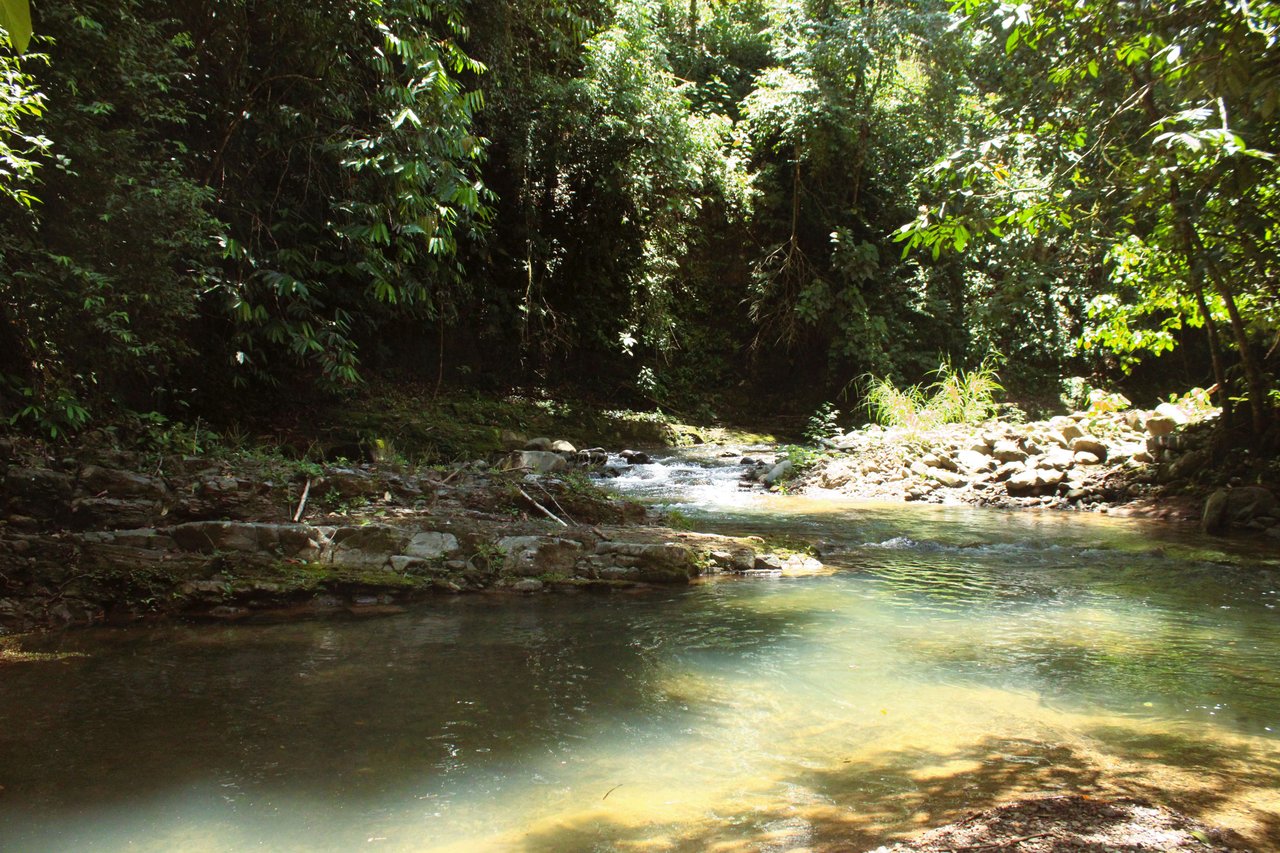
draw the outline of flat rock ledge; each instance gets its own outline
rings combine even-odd
[[[1099,800],[1080,796],[1055,796],[1028,799],[973,814],[952,824],[930,830],[910,840],[877,848],[870,853],[947,853],[955,851],[1018,851],[1022,853],[1101,853],[1106,850],[1128,853],[1164,853],[1168,851],[1196,851],[1214,853],[1245,849],[1224,833],[1166,808],[1136,799]]]
[[[473,592],[533,593],[556,590],[631,591],[657,585],[682,585],[705,576],[721,574],[808,575],[826,568],[809,556],[772,553],[761,541],[732,539],[647,526],[578,526],[550,528],[532,523],[497,524],[446,518],[399,523],[314,524],[237,521],[192,521],[164,527],[0,536],[0,564],[7,566],[4,589],[0,591],[0,634],[51,626],[119,622],[173,615],[233,620],[268,611],[299,616],[321,611],[384,612],[406,602],[434,595]]]

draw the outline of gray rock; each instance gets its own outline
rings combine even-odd
[[[502,470],[526,470],[539,475],[561,473],[568,470],[570,464],[563,456],[555,452],[540,450],[524,450],[511,452],[504,459],[501,466]]]
[[[760,482],[767,487],[773,486],[792,473],[794,469],[794,464],[789,460],[784,460],[778,463],[760,478]]]
[[[1060,471],[1069,469],[1075,464],[1075,455],[1070,449],[1054,448],[1045,455],[1038,467],[1043,468],[1052,468]]]
[[[392,556],[403,554],[410,538],[408,532],[386,525],[369,525],[358,527],[339,527],[333,532],[327,560],[336,565],[363,568],[379,568],[387,564]]]
[[[996,442],[993,447],[992,456],[1000,462],[1021,462],[1026,460],[1028,456],[1027,452],[1018,446],[1016,442],[1007,439],[1003,439]]]
[[[708,555],[712,564],[724,570],[738,572],[749,571],[754,567],[756,556],[752,548],[742,547],[712,550]]]
[[[407,556],[424,560],[430,560],[437,559],[456,552],[459,548],[458,540],[453,534],[433,531],[420,531],[413,535],[403,552]]]
[[[990,456],[985,453],[972,450],[960,450],[954,456],[955,461],[961,469],[970,472],[988,472],[996,469],[996,461]]]
[[[319,556],[325,543],[322,532],[317,528],[303,524],[283,524],[252,522],[200,521],[182,524],[169,528],[167,532],[179,549],[202,553],[211,553],[219,551],[268,554],[305,559],[313,559]]]
[[[1074,453],[1088,453],[1094,455],[1100,460],[1108,458],[1109,450],[1106,444],[1093,437],[1081,435],[1075,438],[1071,441],[1070,448]]]
[[[504,537],[497,542],[497,548],[505,554],[501,570],[504,575],[526,577],[552,574],[571,575],[578,559],[583,553],[582,543],[571,540],[552,537],[526,536]]]
[[[955,472],[959,470],[957,463],[950,458],[946,456],[935,453],[928,453],[920,459],[927,468],[943,469],[949,471]]]
[[[1146,419],[1145,426],[1146,431],[1151,436],[1156,437],[1168,435],[1174,431],[1178,425],[1178,422],[1171,418],[1160,415],[1154,415]]]
[[[1074,454],[1074,463],[1077,465],[1097,465],[1101,463],[1101,458],[1097,455],[1093,453],[1084,451],[1079,451]]]
[[[1175,481],[1190,477],[1204,468],[1211,460],[1211,455],[1208,450],[1201,449],[1187,452],[1173,461],[1169,467],[1168,476]]]
[[[553,441],[547,437],[536,437],[527,441],[522,449],[528,451],[551,451]]]
[[[1079,425],[1080,424],[1072,422],[1061,427],[1060,433],[1067,442],[1071,445],[1085,434]]]
[[[698,569],[694,553],[683,545],[648,543],[630,543],[606,541],[597,544],[595,551],[608,565],[634,565],[638,570],[638,579],[658,583],[687,583],[690,578],[697,576]]]
[[[630,465],[650,464],[652,460],[648,454],[630,449],[622,450],[620,455],[622,459]],[[756,464],[755,460],[748,461],[749,457],[744,457],[742,464]]]
[[[162,480],[128,471],[90,465],[80,471],[79,485],[82,490],[91,495],[99,495],[112,498],[145,498],[155,500],[163,498],[168,491]]]
[[[949,488],[958,488],[968,483],[965,477],[958,473],[940,468],[931,468],[928,472],[928,476],[939,483],[943,486]]]
[[[543,582],[535,578],[522,578],[514,583],[511,588],[514,592],[529,593],[541,591],[544,586]]]
[[[562,439],[558,439],[551,442],[549,449],[554,452],[561,453],[573,454],[577,453],[577,448],[571,443]]]

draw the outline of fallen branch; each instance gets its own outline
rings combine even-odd
[[[302,515],[305,509],[309,495],[309,491],[311,486],[311,479],[307,478],[298,506],[291,520],[295,523],[299,522]]]
[[[558,501],[554,495],[544,486],[540,483],[538,483],[539,487],[547,496],[568,521],[576,525],[576,522]]]
[[[568,523],[561,519],[535,500],[521,488],[517,488],[518,493],[536,508],[549,518],[564,526],[569,527]]]

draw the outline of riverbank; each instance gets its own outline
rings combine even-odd
[[[563,429],[576,439],[702,446],[706,464],[741,464],[743,487],[872,500],[1086,511],[1200,522],[1208,530],[1280,537],[1275,499],[1276,463],[1253,460],[1245,449],[1214,446],[1214,411],[1189,399],[1148,412],[1096,409],[1033,423],[989,422],[917,431],[865,427],[825,439],[821,451],[776,446],[771,436],[676,424],[660,417],[591,411],[570,405],[446,401],[415,423],[407,400],[355,417],[360,430],[320,419],[304,434],[299,421],[277,433],[289,442],[228,444],[173,425],[146,449],[125,449],[117,432],[87,436],[74,448],[12,438],[0,444],[0,633],[173,617],[230,620],[394,611],[410,600],[465,592],[632,591],[728,572],[812,572],[824,569],[814,558],[751,539],[703,535],[602,490],[590,479],[650,461],[646,455],[527,434],[527,426]],[[472,461],[417,465],[431,436]],[[745,458],[740,448],[750,441],[758,449]]]
[[[1255,533],[1280,538],[1280,510],[1274,497],[1280,484],[1280,461],[1257,456],[1244,446],[1223,441],[1217,425],[1218,411],[1197,395],[1189,395],[1177,403],[1164,403],[1153,410],[1119,409],[1105,405],[1032,423],[992,420],[977,424],[952,424],[925,430],[869,426],[826,439],[826,453],[807,469],[793,488],[813,495],[832,494],[862,499],[974,505],[1011,509],[1053,509],[1198,522],[1208,533]]]
[[[640,505],[603,492],[587,476],[611,456],[601,448],[579,451],[565,441],[511,435],[506,439],[522,449],[456,465],[413,465],[404,460],[323,465],[266,451],[175,455],[139,453],[110,446],[51,449],[36,442],[5,442],[0,467],[0,635],[54,627],[113,624],[173,617],[219,620],[394,612],[407,602],[430,596],[478,592],[529,594],[545,590],[632,592],[727,572],[819,570],[821,565],[800,555],[776,552],[762,541],[670,529]]]

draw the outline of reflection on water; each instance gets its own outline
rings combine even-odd
[[[827,577],[722,582],[650,595],[449,599],[381,620],[91,632],[49,639],[48,648],[88,652],[88,656],[0,669],[0,849],[195,850],[267,849],[534,850],[858,849],[999,799],[1045,789],[1145,794],[1245,832],[1260,849],[1280,848],[1280,648],[1275,557],[1143,525],[1096,518],[794,502],[737,492],[729,473],[709,468],[693,487],[704,511],[726,529],[813,534],[839,572]],[[696,507],[669,470],[664,500]]]

